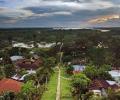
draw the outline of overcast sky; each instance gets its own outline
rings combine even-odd
[[[75,27],[73,28],[78,27],[82,28],[87,27],[95,27],[102,26],[106,27],[111,26],[117,27],[115,26],[120,26],[120,0],[0,0],[0,27]]]

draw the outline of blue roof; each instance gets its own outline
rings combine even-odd
[[[84,65],[73,65],[74,71],[82,71],[86,68],[85,67]]]

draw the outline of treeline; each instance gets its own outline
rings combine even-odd
[[[112,28],[108,29],[112,31],[110,31],[105,33],[102,33],[102,32],[98,30],[87,29],[83,29],[71,30],[73,29],[67,30],[55,30],[51,28],[28,28],[22,29],[22,28],[20,29],[0,29],[0,40],[3,41],[10,41],[12,40],[20,42],[27,42],[36,40],[34,41],[39,42],[43,41],[48,42],[56,42],[59,37],[64,37],[64,40],[68,41],[75,40],[81,36],[90,35],[95,33],[108,34],[116,36],[117,35],[118,37],[120,30],[119,28]]]

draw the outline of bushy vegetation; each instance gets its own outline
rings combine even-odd
[[[79,73],[81,74],[76,74],[72,76],[71,84],[73,88],[72,89],[72,93],[74,98],[75,96],[75,100],[77,100],[81,99],[82,100],[82,94],[85,94],[90,83],[90,79],[88,78],[86,78],[88,77],[84,74]]]
[[[108,69],[110,68],[106,67],[106,65],[99,68],[96,67],[92,65],[91,66],[87,66],[83,72],[84,74],[92,80],[95,79],[101,79],[108,80],[112,80],[112,78],[110,74],[108,73]]]

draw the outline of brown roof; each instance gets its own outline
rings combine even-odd
[[[4,92],[11,91],[16,93],[20,92],[22,84],[22,82],[19,82],[12,79],[6,79],[8,78],[0,80],[0,94]]]
[[[106,82],[108,81],[104,80],[100,80],[96,79],[94,80],[93,80],[89,87],[90,90],[99,90],[103,88],[106,89],[111,86]]]
[[[25,60],[18,60],[16,63],[17,66],[21,68],[30,69],[36,69],[43,63],[42,60],[39,59],[32,61],[28,59],[23,59]]]
[[[92,81],[89,87],[89,90],[101,90],[102,88],[106,89],[111,88],[115,90],[115,89],[119,89],[118,85],[114,84],[115,85],[110,85],[106,80],[102,80],[96,79]]]

